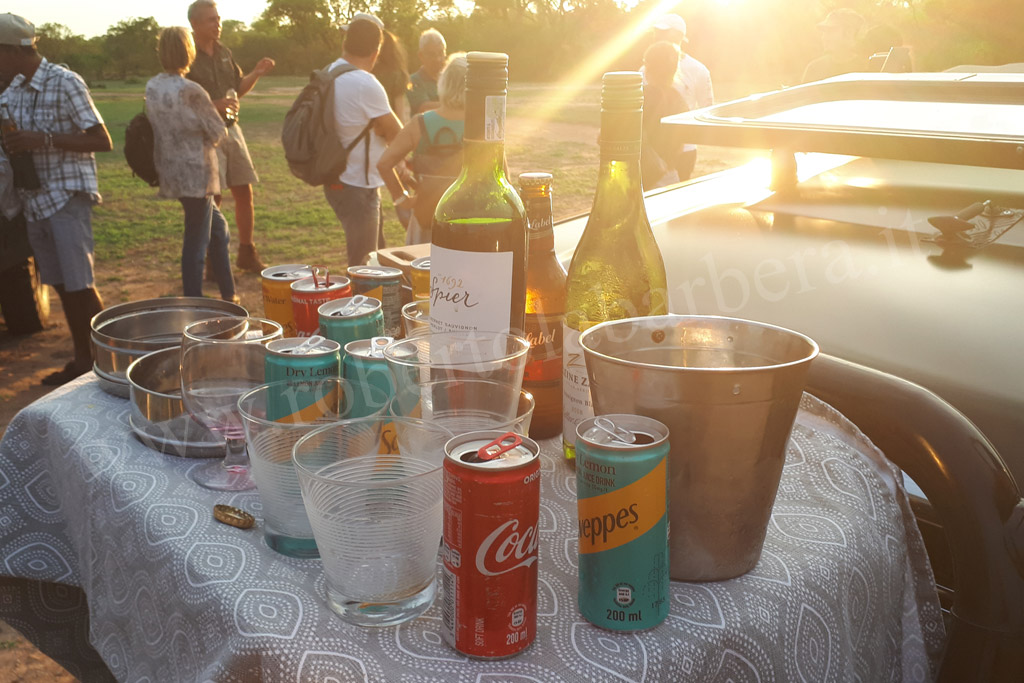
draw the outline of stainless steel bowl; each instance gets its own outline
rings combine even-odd
[[[193,321],[225,315],[247,316],[248,312],[242,306],[221,300],[198,297],[168,297],[130,302],[105,309],[93,317],[91,337],[94,357],[94,370],[104,391],[128,399],[130,392],[126,372],[129,365],[137,358],[157,350],[181,344],[182,328]]]
[[[226,451],[224,441],[216,437],[192,419],[184,409],[181,398],[180,381],[180,346],[172,346],[139,357],[128,366],[126,376],[130,389],[131,412],[129,417],[133,432],[147,446],[166,454],[192,458],[222,457]]]

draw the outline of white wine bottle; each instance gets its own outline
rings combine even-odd
[[[523,333],[525,311],[527,240],[525,211],[521,200],[506,176],[504,149],[505,106],[508,80],[507,55],[500,53],[470,52],[467,56],[466,104],[463,149],[463,167],[459,176],[440,199],[434,214],[431,242],[431,327],[433,332],[466,331]]]
[[[578,423],[594,415],[583,354],[579,342],[580,334],[593,325],[610,320],[667,313],[667,282],[662,256],[654,237],[645,209],[640,169],[643,94],[641,73],[636,72],[609,72],[603,76],[599,176],[592,210],[569,267],[566,288],[566,313],[563,334],[563,450],[566,458],[575,461],[575,431]]]

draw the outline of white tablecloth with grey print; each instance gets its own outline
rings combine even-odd
[[[645,632],[616,634],[585,623],[576,607],[577,555],[574,471],[561,461],[557,440],[543,442],[538,636],[531,648],[503,661],[470,661],[443,644],[438,603],[420,618],[397,627],[364,630],[344,624],[327,607],[320,561],[289,559],[267,548],[258,527],[244,532],[213,521],[212,505],[229,503],[261,516],[258,492],[218,493],[199,488],[185,477],[188,469],[202,462],[162,455],[143,446],[130,433],[128,401],[103,393],[91,374],[30,405],[13,420],[0,443],[0,574],[82,587],[88,599],[89,639],[116,678],[125,681],[540,681],[920,681],[932,679],[945,635],[925,551],[895,468],[836,411],[805,395],[788,447],[786,464],[761,560],[754,570],[734,580],[714,583],[672,583],[670,616],[664,624]],[[32,611],[35,621],[47,620],[47,605],[35,583],[35,597],[0,599],[0,617],[19,624],[11,605]],[[68,605],[56,600],[53,624],[66,620]]]

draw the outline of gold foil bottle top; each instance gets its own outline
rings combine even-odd
[[[643,102],[643,78],[641,72],[629,71],[605,73],[602,80],[602,111],[637,111],[642,110]]]
[[[523,172],[518,177],[519,183],[524,199],[526,196],[537,197],[544,197],[550,195],[553,178],[552,173],[542,172]]]
[[[470,90],[477,90],[490,92],[499,91],[503,93],[507,89],[508,73],[508,55],[504,53],[486,52],[469,52],[466,57],[468,66],[466,78],[466,87]]]

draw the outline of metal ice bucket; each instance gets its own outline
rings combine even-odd
[[[581,336],[596,414],[631,413],[658,419],[670,429],[669,477],[670,565],[672,579],[694,581],[729,579],[751,570],[758,561],[782,471],[787,441],[796,415],[811,360],[819,353],[817,344],[804,335],[772,325],[725,317],[667,315],[610,321],[593,327]]]

